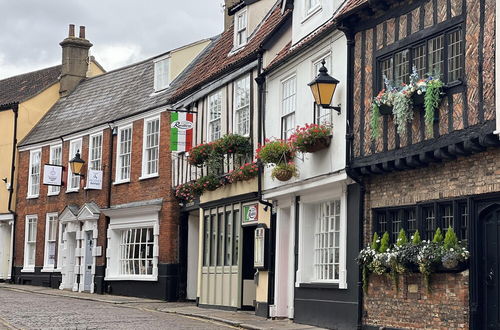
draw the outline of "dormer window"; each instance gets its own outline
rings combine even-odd
[[[311,14],[315,11],[320,7],[320,0],[305,0],[305,10],[306,16]]]
[[[154,61],[154,88],[155,92],[161,91],[169,86],[170,82],[170,57],[162,57]]]
[[[243,11],[237,14],[235,20],[235,40],[234,44],[235,48],[238,48],[246,44],[247,40],[247,12],[248,11],[244,10]]]

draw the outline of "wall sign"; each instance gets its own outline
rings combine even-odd
[[[254,246],[254,268],[261,270],[267,269],[267,262],[266,251],[268,251],[268,240],[269,232],[265,225],[266,224],[259,224],[255,230],[254,239],[255,237]]]
[[[249,205],[243,206],[243,214],[242,225],[249,225],[256,224],[258,221],[258,204],[252,204],[254,205]]]
[[[89,189],[102,190],[103,172],[99,170],[89,170],[87,176],[87,184],[86,188]]]
[[[63,168],[62,166],[46,164],[44,166],[43,184],[45,185],[58,186],[62,186],[62,172]]]
[[[193,121],[193,113],[189,113],[171,112],[171,151],[182,152],[187,152],[192,149],[193,131],[194,124]]]

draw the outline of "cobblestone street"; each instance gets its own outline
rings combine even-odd
[[[83,300],[65,297],[51,296],[17,291],[4,288],[0,288],[0,329],[139,329],[229,329],[234,328],[224,324],[172,314],[155,311],[149,304],[112,304],[104,302]]]

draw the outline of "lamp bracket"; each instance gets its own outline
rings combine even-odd
[[[338,115],[341,115],[341,106],[340,104],[337,106],[325,105],[321,105],[321,107],[325,109],[329,109],[334,110],[338,112]]]

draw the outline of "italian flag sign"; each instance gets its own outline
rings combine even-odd
[[[193,113],[177,112],[171,112],[171,151],[180,152],[185,152],[190,151],[192,147],[193,131],[194,124],[193,123]]]

